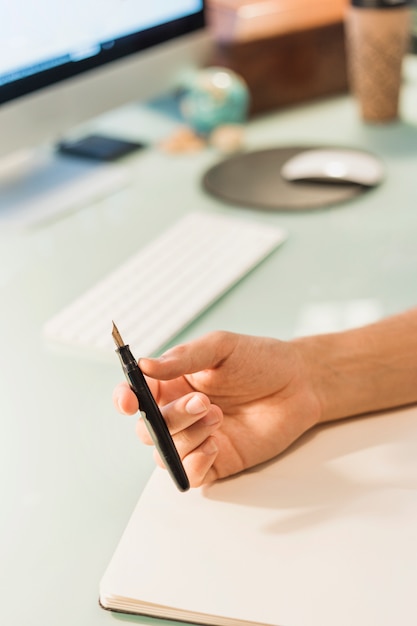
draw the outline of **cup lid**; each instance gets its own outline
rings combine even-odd
[[[358,7],[376,9],[385,9],[396,8],[404,6],[408,6],[411,4],[411,0],[351,0],[351,5]]]

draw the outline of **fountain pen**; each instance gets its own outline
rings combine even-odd
[[[154,444],[160,455],[172,479],[180,491],[187,491],[190,487],[189,481],[176,448],[160,410],[147,384],[144,376],[128,345],[124,343],[114,321],[112,334],[123,370],[130,387],[137,397],[141,414]]]

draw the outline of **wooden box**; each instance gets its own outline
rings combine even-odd
[[[329,95],[346,92],[348,88],[344,31],[344,15],[346,0],[291,0],[208,0],[208,18],[216,43],[214,55],[210,64],[223,66],[235,71],[245,79],[250,89],[252,102],[251,113],[258,113]]]

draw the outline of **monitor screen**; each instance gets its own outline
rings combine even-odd
[[[35,3],[29,3],[25,0],[15,0],[3,8],[3,17],[0,21],[0,102],[4,102],[53,83],[151,46],[203,25],[202,16],[202,0],[156,0],[139,2],[135,0],[74,0],[70,3],[58,3],[52,0],[39,0]]]
[[[177,71],[197,57],[199,41],[192,39],[204,26],[204,0],[79,0],[60,2],[53,0],[14,0],[0,7],[0,124],[3,136],[0,148],[0,156],[19,148],[60,137],[73,126],[126,102],[155,95],[171,87]],[[180,52],[175,56],[175,44]]]

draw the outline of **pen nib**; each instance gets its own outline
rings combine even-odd
[[[124,346],[124,343],[118,330],[114,322],[112,322],[113,325],[112,334],[114,341],[117,347],[120,348]]]

